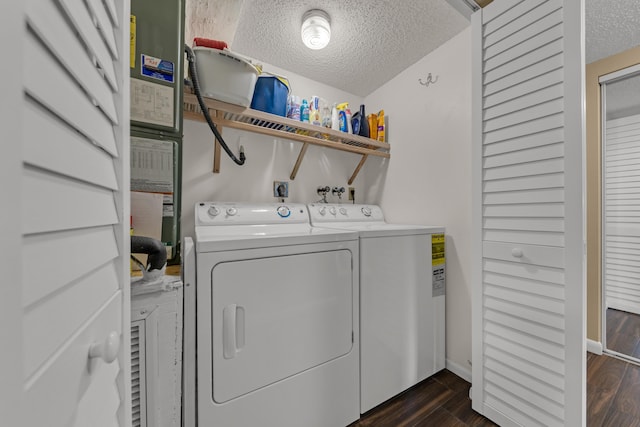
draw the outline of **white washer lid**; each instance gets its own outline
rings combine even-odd
[[[359,239],[356,231],[343,229],[318,227],[312,227],[308,224],[299,224],[271,225],[245,225],[209,227],[196,227],[195,231],[196,237],[196,252],[213,252],[231,250],[260,248],[306,244],[340,242]]]

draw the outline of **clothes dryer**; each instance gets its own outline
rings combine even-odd
[[[310,204],[309,209],[312,225],[359,232],[360,250],[360,356],[361,362],[360,391],[361,395],[360,412],[364,413],[439,371],[445,368],[445,331],[444,228],[386,223],[381,207],[370,205],[350,205]],[[432,248],[435,244],[436,256],[432,258]]]
[[[352,231],[311,227],[306,206],[301,204],[255,204],[206,202],[195,205],[195,313],[184,313],[195,317],[194,321],[185,320],[185,327],[190,324],[196,328],[197,358],[192,382],[196,382],[197,418],[199,426],[243,427],[256,425],[276,427],[291,426],[344,427],[359,418],[359,263],[357,233]],[[194,296],[185,295],[185,307],[193,300]]]

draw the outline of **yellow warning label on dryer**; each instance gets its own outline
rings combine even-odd
[[[440,265],[445,263],[445,238],[444,234],[432,234],[432,266]]]
[[[136,15],[130,15],[130,68],[135,68],[136,52]]]
[[[444,296],[446,293],[446,282],[445,249],[445,234],[432,234],[432,297]]]

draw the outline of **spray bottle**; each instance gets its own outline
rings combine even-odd
[[[351,121],[352,117],[350,109],[347,103],[345,110],[345,111],[347,126],[347,133],[352,134],[353,134],[352,123]]]
[[[339,115],[337,108],[337,104],[334,103],[332,107],[331,116],[331,129],[336,130],[340,130],[340,126]]]
[[[340,130],[347,133],[353,133],[352,129],[351,120],[351,114],[348,102],[344,102],[337,105],[338,113],[339,114]]]

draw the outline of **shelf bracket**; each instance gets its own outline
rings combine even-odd
[[[355,180],[357,176],[367,159],[368,158],[368,154],[364,154],[361,159],[359,163],[351,176],[348,181],[348,185],[352,185]]]
[[[305,142],[302,147],[299,154],[293,169],[290,175],[290,180],[294,180],[297,174],[302,161],[306,153],[309,144]]]

